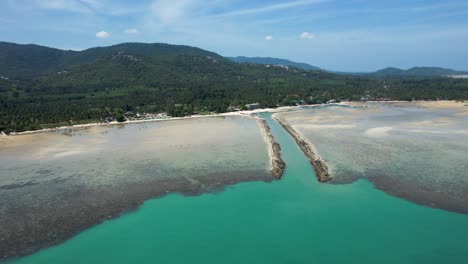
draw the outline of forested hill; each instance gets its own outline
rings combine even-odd
[[[80,65],[94,62],[100,59],[120,53],[127,53],[138,56],[142,56],[154,61],[162,61],[167,60],[179,55],[204,56],[211,56],[219,60],[227,60],[222,57],[214,53],[197,48],[179,45],[172,45],[160,43],[149,44],[141,43],[125,43],[107,47],[100,47],[92,48],[82,51],[61,50],[32,44],[23,45],[19,44],[4,42],[0,42],[0,75],[10,78],[27,78],[49,73],[61,71]]]
[[[436,67],[414,67],[407,70],[398,69],[398,68],[389,67],[369,74],[372,76],[379,77],[436,77],[456,75],[468,75],[468,72],[458,71],[451,69]]]
[[[268,65],[288,66],[292,66],[294,67],[305,70],[322,70],[321,68],[305,63],[296,62],[284,59],[275,58],[267,57],[252,57],[238,56],[236,57],[226,57],[229,59],[235,62],[240,63],[252,63]]]
[[[468,72],[454,70],[452,69],[436,67],[415,67],[405,70],[392,67],[388,67],[377,71],[368,73],[358,72],[340,72],[324,69],[305,63],[296,62],[285,59],[266,57],[252,57],[239,56],[235,57],[225,57],[237,63],[251,63],[267,65],[290,66],[305,70],[317,70],[343,75],[347,75],[364,76],[382,78],[405,78],[440,77],[458,75],[468,75]]]
[[[381,80],[356,76],[342,76],[320,71],[309,71],[293,67],[282,67],[267,65],[235,63],[217,54],[193,47],[163,44],[126,43],[107,47],[101,47],[80,51],[66,51],[34,45],[22,45],[2,42],[0,46],[0,130],[5,132],[38,129],[53,126],[100,121],[107,116],[120,116],[127,111],[142,112],[167,112],[174,117],[197,113],[224,112],[234,108],[240,108],[249,103],[259,103],[264,107],[309,103],[321,103],[331,99],[359,100],[363,97],[370,99],[383,98],[403,100],[420,99],[468,99],[468,80],[444,78],[420,79],[389,79]]]

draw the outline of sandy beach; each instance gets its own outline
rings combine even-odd
[[[7,135],[2,132],[1,136],[14,136],[48,132],[61,130],[74,129],[87,128],[95,126],[106,126],[121,125],[137,123],[158,122],[176,120],[181,120],[199,118],[215,117],[226,116],[237,116],[256,117],[253,115],[263,112],[282,112],[296,110],[300,110],[301,108],[314,107],[319,105],[302,105],[300,106],[286,106],[275,108],[264,108],[260,109],[231,112],[215,114],[205,115],[195,115],[183,117],[172,117],[155,119],[139,120],[133,120],[122,122],[113,121],[113,122],[92,123],[75,125],[55,127],[36,130],[32,130],[20,132],[13,132]]]
[[[34,133],[0,138],[0,217],[0,259],[28,254],[59,243],[96,224],[134,209],[149,199],[175,193],[186,195],[196,195],[223,190],[227,186],[243,182],[256,181],[273,182],[268,153],[256,118],[238,115],[223,117],[190,118],[174,121],[105,126],[101,125],[55,133]]]

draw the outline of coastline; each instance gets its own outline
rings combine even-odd
[[[217,117],[232,116],[242,116],[250,118],[257,118],[252,116],[252,115],[263,112],[282,112],[294,110],[298,110],[302,108],[316,107],[321,105],[301,105],[299,106],[284,106],[276,108],[261,108],[253,110],[247,110],[232,112],[210,114],[208,115],[195,115],[180,117],[172,117],[155,119],[139,120],[132,120],[123,122],[119,122],[115,121],[108,123],[103,122],[99,123],[91,123],[57,127],[47,128],[35,130],[31,130],[19,132],[13,132],[7,135],[2,132],[0,135],[0,137],[4,136],[6,137],[23,135],[39,133],[51,132],[63,130],[72,129],[87,128],[97,126],[104,126],[123,125],[136,123],[157,122],[179,120],[191,119],[198,118]]]
[[[276,141],[271,133],[271,129],[266,120],[258,117],[257,121],[261,129],[261,132],[265,141],[267,145],[269,158],[270,158],[270,171],[273,177],[277,179],[281,178],[284,172],[286,165],[281,156],[281,147]]]
[[[272,116],[275,120],[279,122],[282,127],[294,138],[297,144],[305,155],[309,158],[310,162],[313,167],[315,171],[316,176],[319,182],[326,182],[332,180],[331,176],[328,171],[328,167],[326,163],[318,154],[312,143],[311,144],[308,140],[304,138],[289,125],[288,125],[286,121],[280,117],[277,116],[277,114],[273,114]]]
[[[155,119],[139,120],[132,120],[123,122],[119,122],[115,121],[108,123],[103,122],[101,123],[93,123],[74,125],[57,127],[41,129],[37,130],[32,130],[20,132],[13,132],[8,135],[5,134],[1,136],[15,136],[32,134],[50,132],[71,129],[87,128],[97,126],[107,126],[122,125],[138,123],[157,122],[177,120],[191,119],[198,118],[208,117],[231,116],[239,116],[234,113],[221,113],[223,114],[201,115],[197,115],[182,117],[175,117]]]
[[[355,102],[344,102],[328,104],[315,104],[292,106],[283,106],[275,108],[262,108],[251,110],[247,110],[232,112],[220,113],[205,115],[196,115],[181,117],[175,117],[141,120],[135,120],[120,122],[115,121],[108,123],[103,122],[101,123],[91,123],[74,125],[31,130],[19,132],[13,132],[7,135],[3,132],[0,133],[0,137],[16,136],[21,135],[49,132],[71,129],[82,128],[87,128],[95,126],[103,126],[122,125],[135,123],[158,122],[163,121],[180,120],[198,118],[208,117],[239,116],[252,117],[252,115],[263,112],[277,113],[303,109],[304,108],[311,108],[329,105],[342,105],[353,106],[368,103],[415,103],[413,104],[429,103],[433,104],[438,103],[454,103],[457,101],[449,100],[442,100],[438,101],[414,101],[410,102],[406,101],[377,101]]]
[[[177,195],[192,196],[208,193],[219,193],[236,184],[249,182],[268,183],[275,181],[270,171],[266,144],[259,129],[257,118],[240,116],[236,117],[213,117],[161,123],[150,123],[109,127],[96,127],[83,134],[84,129],[65,135],[59,132],[0,138],[1,159],[0,205],[0,260],[31,254],[41,249],[56,245],[97,224],[135,210],[148,199],[157,198],[173,193]],[[77,149],[84,151],[78,155],[56,157],[55,153],[66,153]],[[10,141],[15,144],[10,148]]]

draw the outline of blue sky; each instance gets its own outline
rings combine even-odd
[[[371,71],[390,66],[404,68],[416,66],[439,66],[468,71],[468,1],[408,0],[381,1],[375,0],[288,0],[284,1],[262,0],[146,0],[139,1],[107,0],[1,0],[0,5],[0,40],[21,43],[32,43],[65,49],[79,50],[97,46],[104,46],[125,42],[160,42],[195,46],[227,56],[266,56],[284,58],[307,63],[327,69],[343,71]]]

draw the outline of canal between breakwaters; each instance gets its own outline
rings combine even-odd
[[[468,216],[421,206],[389,195],[376,189],[367,180],[360,180],[352,184],[342,185],[321,184],[317,181],[309,162],[290,135],[266,112],[259,115],[266,119],[277,142],[281,145],[283,158],[286,163],[286,170],[281,180],[269,183],[259,182],[240,183],[219,192],[190,197],[175,194],[147,201],[137,210],[89,229],[62,244],[10,262],[15,263],[210,263],[417,263],[464,263],[468,257]]]

